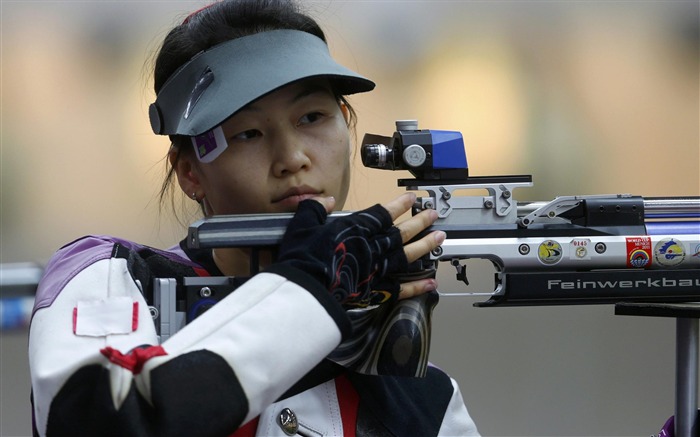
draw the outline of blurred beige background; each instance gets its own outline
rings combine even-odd
[[[549,200],[559,195],[625,193],[653,196],[700,195],[699,5],[697,1],[303,1],[303,5],[322,23],[337,59],[377,82],[376,91],[350,99],[359,114],[358,139],[366,132],[391,135],[396,119],[417,118],[422,128],[460,130],[464,135],[472,175],[532,174],[536,187],[515,192],[518,200]],[[184,1],[1,1],[0,261],[45,263],[57,247],[85,234],[111,234],[160,247],[170,246],[185,234],[167,206],[160,213],[156,196],[163,173],[167,141],[150,133],[146,106],[152,101],[148,60],[171,25],[204,3]],[[432,360],[458,379],[474,419],[484,435],[652,435],[674,411],[674,320],[614,316],[612,306],[490,309],[472,308],[474,298],[445,297],[435,312]],[[26,364],[26,330],[1,333],[0,436],[30,435],[29,385]],[[358,160],[347,210],[361,208],[399,194],[395,179],[406,174],[363,169]],[[489,268],[478,265],[471,275],[478,289],[490,276]],[[453,270],[443,265],[444,287],[449,287]],[[197,215],[183,215],[185,223]]]

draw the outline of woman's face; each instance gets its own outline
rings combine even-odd
[[[229,147],[211,163],[201,163],[193,157],[177,168],[179,183],[188,195],[195,192],[203,199],[207,213],[212,215],[229,214],[285,212],[295,211],[300,201],[313,196],[335,196],[337,208],[342,208],[347,196],[350,172],[350,140],[347,108],[340,106],[326,80],[308,80],[286,86],[250,104],[223,123],[222,127]]]

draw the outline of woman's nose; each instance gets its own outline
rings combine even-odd
[[[289,138],[284,138],[275,145],[273,168],[273,174],[278,177],[283,177],[287,175],[296,173],[303,170],[308,169],[311,164],[311,160],[306,146],[297,139]]]

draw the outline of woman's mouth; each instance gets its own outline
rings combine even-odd
[[[285,209],[296,209],[299,203],[307,199],[319,196],[323,192],[307,187],[295,187],[288,190],[280,196],[273,199],[272,203],[282,207]]]

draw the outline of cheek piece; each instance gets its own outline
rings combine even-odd
[[[181,135],[195,137],[193,141],[201,159],[215,159],[223,150],[222,133],[218,127],[228,118],[250,103],[284,86],[304,79],[323,78],[329,80],[334,91],[341,95],[348,95],[372,90],[375,85],[372,81],[336,63],[331,57],[326,43],[321,39],[306,32],[294,30],[274,30],[251,35],[227,41],[199,53],[177,70],[160,89],[155,102],[149,106],[149,117],[152,129],[158,135]]]

